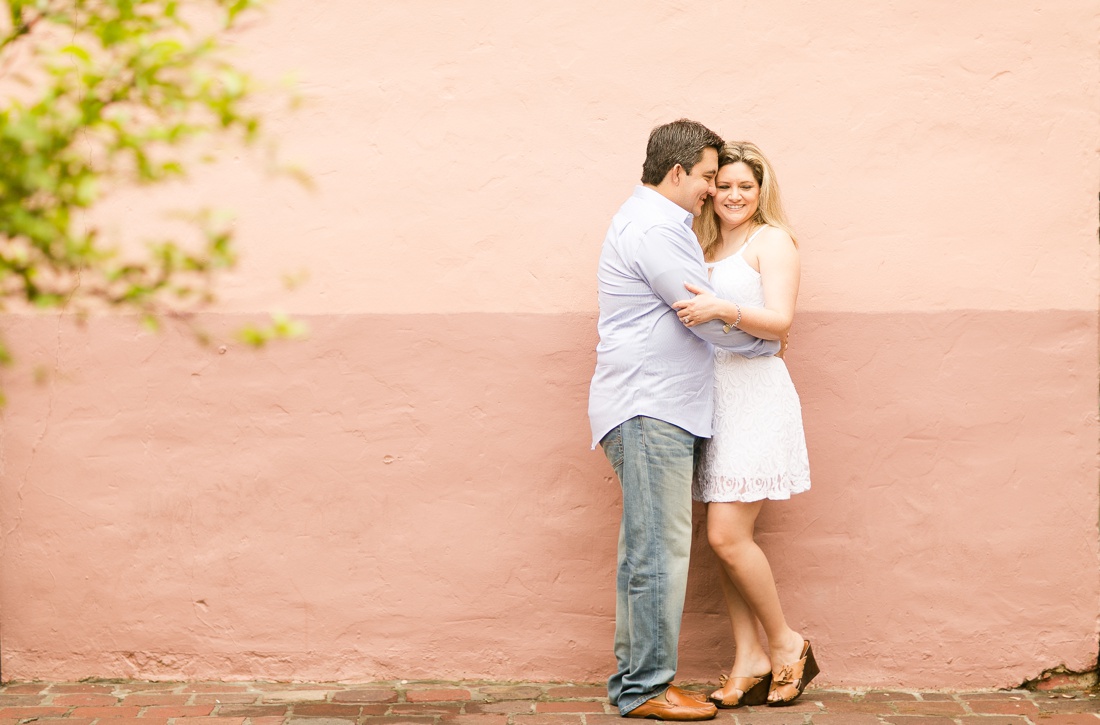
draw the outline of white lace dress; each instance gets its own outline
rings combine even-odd
[[[715,408],[712,438],[703,442],[693,484],[693,499],[705,502],[750,502],[764,499],[783,500],[810,488],[809,466],[799,398],[783,360],[772,356],[747,358],[715,348]],[[711,285],[719,296],[749,307],[764,307],[764,298],[760,276],[742,256],[751,241],[752,237],[737,253],[711,265]]]

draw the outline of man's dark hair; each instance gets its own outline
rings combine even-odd
[[[689,175],[694,165],[699,161],[705,148],[711,147],[718,151],[723,147],[723,139],[700,123],[686,119],[680,119],[675,121],[655,127],[649,137],[641,181],[645,184],[658,185],[675,165],[680,164]]]

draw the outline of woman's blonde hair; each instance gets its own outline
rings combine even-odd
[[[739,162],[745,163],[751,170],[760,188],[758,207],[751,221],[757,225],[769,225],[783,230],[788,233],[797,245],[796,237],[788,222],[782,205],[778,183],[773,168],[759,148],[751,142],[728,142],[719,150],[719,168]],[[693,227],[705,256],[709,255],[710,249],[720,241],[720,231],[713,203],[713,197],[707,197],[701,214],[694,221]]]

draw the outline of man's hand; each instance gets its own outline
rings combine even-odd
[[[789,330],[788,333],[784,334],[780,341],[781,345],[779,352],[775,356],[782,359],[784,357],[788,347],[789,337]]]

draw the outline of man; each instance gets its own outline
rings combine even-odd
[[[684,602],[691,540],[691,479],[696,438],[710,436],[713,407],[713,344],[746,356],[777,353],[779,342],[760,340],[718,320],[688,328],[680,322],[671,304],[688,296],[684,282],[709,289],[702,253],[691,225],[708,196],[714,196],[721,138],[699,123],[683,119],[654,128],[649,138],[641,183],[613,218],[603,245],[598,272],[599,308],[597,363],[590,391],[589,409],[594,447],[598,441],[614,468],[624,494],[618,551],[615,653],[619,669],[608,681],[609,697],[623,716],[675,720],[703,720],[715,717],[716,706],[671,684],[676,671],[678,638]]]

